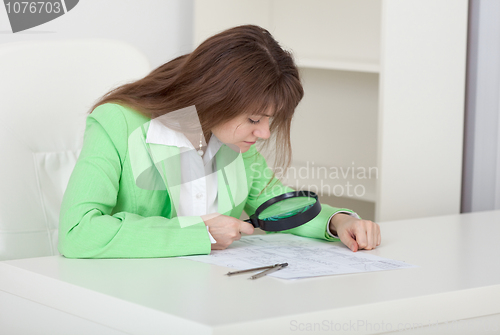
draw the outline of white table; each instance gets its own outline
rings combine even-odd
[[[406,329],[408,334],[500,334],[500,211],[469,214],[387,222],[381,223],[382,245],[369,253],[418,265],[418,268],[347,275],[321,277],[290,281],[267,277],[252,281],[243,276],[226,277],[227,268],[177,258],[157,259],[78,260],[55,256],[0,262],[0,334],[181,334],[338,334],[343,332],[353,334],[385,333]]]

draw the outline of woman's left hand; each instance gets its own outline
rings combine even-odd
[[[336,234],[345,245],[354,252],[361,249],[370,250],[381,244],[381,239],[380,228],[378,224],[368,220],[361,220],[347,214],[340,213],[333,216],[329,224],[330,231],[334,234]]]

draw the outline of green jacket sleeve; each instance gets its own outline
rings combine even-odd
[[[144,216],[138,215],[138,210],[112,212],[121,206],[117,206],[117,198],[124,198],[134,202],[135,184],[122,179],[123,166],[127,164],[128,155],[127,142],[131,130],[123,113],[117,105],[107,104],[97,108],[87,119],[83,148],[69,181],[61,207],[59,233],[59,250],[64,256],[72,258],[100,258],[165,257],[210,253],[211,245],[205,225],[200,217],[192,217],[193,224],[181,227],[177,218],[169,219],[163,215]],[[163,206],[169,202],[165,200]]]
[[[248,152],[244,154],[245,160],[245,167],[250,180],[249,189],[249,195],[245,207],[245,211],[249,216],[253,214],[260,204],[275,196],[295,190],[282,184],[273,174],[272,170],[268,166],[263,156],[253,147]],[[289,233],[300,236],[322,239],[330,241],[338,241],[340,240],[329,235],[327,229],[329,220],[334,213],[343,212],[354,213],[351,209],[337,208],[322,204],[322,208],[320,213],[317,217],[305,224],[289,230],[282,231],[281,233]]]

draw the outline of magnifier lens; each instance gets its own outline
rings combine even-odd
[[[271,205],[259,214],[258,219],[266,221],[275,221],[293,216],[304,212],[310,208],[315,204],[317,200],[312,197],[294,197],[279,201]]]

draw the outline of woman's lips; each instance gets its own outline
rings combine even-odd
[[[256,141],[252,142],[245,141],[245,143],[246,143],[251,145],[256,143]]]

